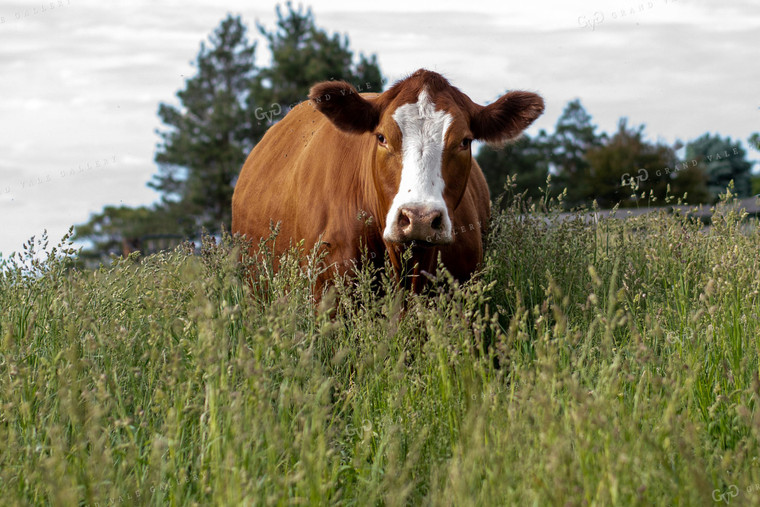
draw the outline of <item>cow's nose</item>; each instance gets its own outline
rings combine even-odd
[[[439,209],[416,206],[409,206],[400,208],[396,220],[393,235],[399,242],[406,242],[415,240],[429,243],[438,244],[449,243],[451,240],[445,228],[443,211]]]

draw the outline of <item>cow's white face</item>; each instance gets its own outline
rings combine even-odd
[[[399,186],[386,217],[383,236],[386,241],[399,242],[412,239],[433,243],[447,243],[451,241],[452,234],[451,221],[444,198],[445,183],[442,172],[443,152],[448,129],[452,122],[452,116],[444,111],[437,109],[424,88],[418,95],[417,102],[405,104],[397,108],[392,117],[395,121],[401,134],[401,152],[402,166]]]

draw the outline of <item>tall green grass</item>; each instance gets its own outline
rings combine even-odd
[[[547,208],[526,212],[519,202],[493,218],[484,270],[464,286],[442,274],[422,296],[404,293],[384,271],[365,266],[353,279],[338,280],[317,306],[311,303],[310,288],[318,271],[318,257],[300,265],[297,251],[283,257],[275,274],[270,258],[258,264],[254,282],[249,285],[244,272],[255,260],[239,258],[240,244],[226,238],[219,246],[207,240],[198,256],[186,247],[140,259],[134,255],[92,272],[77,270],[67,241],[52,250],[37,240],[3,263],[0,286],[0,503],[6,505],[365,504],[540,505],[695,505],[760,503],[758,339],[760,332],[760,236],[756,225],[735,211],[718,212],[709,231],[688,218],[663,212],[634,218],[568,219]]]

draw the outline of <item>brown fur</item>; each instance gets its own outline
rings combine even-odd
[[[476,104],[436,72],[420,70],[381,94],[359,94],[350,84],[343,82],[326,82],[315,85],[309,95],[310,101],[298,105],[269,130],[253,150],[244,164],[233,195],[232,232],[244,234],[255,242],[269,235],[270,221],[282,222],[274,253],[280,254],[294,241],[303,240],[307,252],[322,238],[326,252],[325,262],[340,273],[351,270],[353,260],[359,260],[363,245],[380,263],[386,251],[398,271],[400,253],[404,246],[384,241],[382,235],[386,215],[399,185],[401,168],[401,133],[391,115],[400,105],[416,101],[420,91],[425,87],[437,108],[445,110],[454,117],[446,137],[441,169],[446,184],[444,197],[452,222],[454,243],[426,248],[414,247],[412,263],[417,265],[415,275],[423,270],[433,273],[438,251],[444,264],[456,278],[463,281],[469,278],[483,260],[483,237],[490,215],[490,200],[486,181],[469,148],[463,149],[462,140],[475,138],[494,143],[515,137],[543,111],[543,102],[539,96],[526,92],[511,92],[485,108]],[[316,294],[333,273],[329,270],[319,278]],[[420,289],[422,277],[417,276],[410,282],[413,289]],[[388,146],[380,146],[377,134],[384,136]]]

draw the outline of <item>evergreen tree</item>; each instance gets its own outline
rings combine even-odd
[[[493,199],[505,192],[505,183],[509,175],[516,175],[515,188],[511,190],[517,194],[525,193],[528,198],[537,199],[542,197],[549,171],[549,161],[551,154],[551,139],[543,129],[537,136],[531,137],[527,134],[523,134],[520,138],[500,149],[496,149],[488,146],[483,146],[475,157],[483,172]],[[508,200],[502,203],[508,205]]]
[[[739,142],[733,142],[730,137],[723,139],[717,135],[706,134],[686,145],[686,160],[697,160],[699,165],[704,168],[708,179],[707,185],[712,199],[717,199],[720,194],[724,193],[730,181],[733,180],[736,194],[740,197],[746,197],[751,195],[751,176],[750,172],[752,165],[746,158],[747,154]]]
[[[120,255],[139,249],[142,239],[149,236],[177,236],[178,223],[182,223],[181,210],[176,210],[170,205],[159,205],[150,207],[142,206],[135,208],[124,206],[106,206],[102,212],[93,215],[87,223],[76,226],[74,240],[90,242],[90,247],[83,249],[82,257],[100,262],[106,262],[110,255]]]
[[[748,138],[749,150],[750,153],[753,150],[760,153],[760,133],[754,133]],[[760,195],[760,175],[755,174],[751,176],[751,194],[755,196]]]
[[[754,133],[749,137],[748,141],[750,149],[753,149],[759,152],[760,152],[760,133]]]
[[[292,2],[287,2],[287,11],[284,16],[279,4],[276,9],[277,17],[276,29],[270,31],[263,25],[257,23],[257,28],[267,41],[272,55],[271,65],[257,73],[252,82],[250,98],[250,106],[260,124],[270,124],[285,115],[290,108],[307,99],[310,87],[318,82],[332,79],[350,82],[360,91],[380,92],[384,83],[375,54],[370,57],[360,54],[359,59],[355,62],[347,37],[342,38],[337,34],[330,35],[325,31],[317,27],[311,9],[293,9]]]
[[[254,76],[254,59],[255,45],[248,41],[245,27],[239,17],[228,16],[209,38],[209,46],[202,42],[195,64],[198,73],[186,82],[186,87],[177,94],[182,104],[181,108],[162,103],[159,107],[159,117],[170,128],[158,132],[162,139],[155,157],[160,171],[148,185],[165,195],[163,199],[182,203],[186,213],[195,218],[186,234],[192,234],[202,227],[213,233],[219,233],[223,224],[228,227],[231,220],[231,201],[234,181],[247,155],[254,143],[252,137],[263,132],[263,128],[252,124],[250,115],[246,108],[250,83]]]
[[[556,124],[555,132],[551,137],[551,144],[552,152],[551,161],[557,173],[557,184],[559,188],[567,188],[567,204],[576,205],[590,202],[591,192],[589,177],[590,164],[586,158],[586,152],[591,149],[602,146],[606,138],[605,134],[596,134],[597,125],[592,124],[590,115],[586,111],[578,98],[567,104]]]

